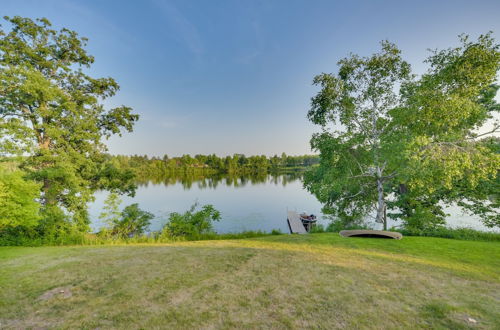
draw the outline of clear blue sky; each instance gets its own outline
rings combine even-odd
[[[491,30],[500,39],[500,1],[351,1],[287,0],[279,1],[223,0],[177,1],[164,0],[110,1],[45,0],[41,1],[1,0],[0,15],[46,17],[57,27],[68,27],[89,38],[89,51],[97,58],[92,70],[95,76],[112,76],[120,83],[122,89],[109,105],[130,105],[142,116],[133,133],[109,141],[110,152],[125,154],[174,155],[203,153],[232,154],[271,154],[285,152],[289,154],[310,153],[309,138],[316,129],[306,119],[310,98],[316,91],[311,85],[312,77],[320,72],[336,72],[336,61],[350,52],[368,55],[378,50],[378,42],[384,38],[397,43],[417,72],[422,72],[427,48],[442,48],[456,45],[458,33],[467,33],[474,37]]]

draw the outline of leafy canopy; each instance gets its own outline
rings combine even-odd
[[[322,132],[314,135],[311,141],[312,148],[320,152],[320,166],[305,175],[305,185],[324,205],[324,212],[329,213],[348,221],[356,221],[372,211],[376,211],[376,220],[385,224],[385,188],[395,177],[393,162],[393,144],[391,140],[391,130],[389,112],[401,103],[397,88],[410,79],[410,65],[401,58],[400,52],[395,45],[388,42],[382,42],[380,52],[368,57],[353,55],[338,62],[339,68],[338,74],[321,74],[315,77],[313,83],[322,88],[311,102],[311,108],[308,114],[309,119],[322,127]]]
[[[495,142],[483,138],[498,131],[500,125],[495,121],[491,130],[478,133],[478,129],[494,119],[500,108],[494,99],[498,87],[495,82],[500,65],[499,46],[489,33],[471,42],[467,36],[461,36],[459,47],[432,52],[426,62],[429,66],[428,72],[417,78],[411,74],[410,67],[401,57],[395,45],[383,41],[381,52],[368,57],[351,56],[340,61],[338,74],[322,74],[315,77],[314,83],[322,88],[312,100],[308,118],[323,128],[322,132],[314,135],[311,141],[312,148],[320,152],[320,165],[306,174],[305,185],[325,206],[325,211],[345,220],[356,220],[375,212],[377,221],[386,222],[383,215],[386,205],[393,210],[392,216],[404,220],[406,224],[418,227],[433,226],[444,223],[443,205],[455,203],[480,216],[487,226],[500,225],[498,203],[488,201],[498,185],[497,173],[500,166],[500,158]]]
[[[50,22],[45,18],[34,20],[17,16],[4,18],[10,30],[0,29],[0,155],[10,157],[16,155],[25,156],[20,166],[29,173],[29,177],[42,184],[40,198],[44,214],[59,214],[81,230],[88,230],[87,203],[93,199],[93,190],[104,189],[132,193],[134,188],[130,183],[131,174],[119,173],[107,164],[103,152],[107,149],[103,141],[112,135],[131,130],[138,117],[130,107],[124,106],[108,109],[103,105],[103,101],[116,94],[120,87],[112,77],[94,78],[85,72],[95,60],[85,49],[88,39],[79,36],[76,32],[65,28],[58,30],[53,29]]]
[[[397,137],[404,147],[402,155],[403,162],[400,167],[400,182],[406,185],[407,189],[394,206],[407,210],[404,219],[416,218],[425,208],[428,216],[443,219],[442,205],[457,203],[470,213],[479,215],[487,226],[500,226],[500,216],[497,204],[491,202],[489,197],[499,192],[494,188],[500,166],[500,155],[495,145],[495,139],[487,138],[499,131],[498,114],[500,107],[494,100],[498,87],[495,83],[500,66],[500,47],[489,33],[472,42],[467,36],[460,36],[461,46],[433,52],[426,61],[429,65],[429,70],[417,80],[405,85],[402,91],[404,107],[394,109],[392,115]],[[408,209],[408,203],[413,204],[414,212]]]

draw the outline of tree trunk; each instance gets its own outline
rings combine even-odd
[[[383,186],[383,179],[379,176],[377,179],[377,186],[378,198],[377,207],[376,222],[384,224],[383,225],[383,229],[385,230],[387,229],[387,225],[386,220],[384,216],[385,206],[385,202]]]
[[[50,179],[46,178],[44,178],[42,187],[43,195],[42,204],[46,206],[55,204],[55,200],[51,195],[51,191],[52,183]],[[50,138],[45,136],[45,134],[40,134],[39,137],[38,144],[40,149],[43,150],[49,150],[50,146],[51,140]],[[48,166],[48,164],[44,164],[44,166]]]

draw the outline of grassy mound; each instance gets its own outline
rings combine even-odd
[[[500,243],[456,240],[425,237],[406,237],[400,241],[379,239],[343,238],[335,234],[323,234],[270,236],[250,239],[189,242],[152,245],[50,247],[0,247],[0,328],[235,328],[345,328],[500,328]]]

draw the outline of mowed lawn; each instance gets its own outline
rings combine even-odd
[[[406,237],[401,241],[381,239],[345,238],[330,234],[323,234],[270,236],[257,239],[191,242],[155,245],[89,246],[61,247],[0,247],[0,328],[13,329],[38,328],[132,329],[187,328],[374,328],[378,329],[423,328],[471,328],[500,329],[500,243],[416,237]]]

